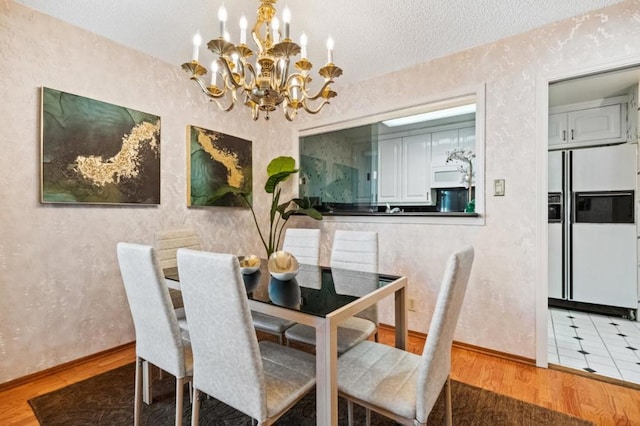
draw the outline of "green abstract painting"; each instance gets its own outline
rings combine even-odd
[[[41,203],[160,204],[160,117],[131,109],[48,88],[42,88]]]
[[[219,206],[248,207],[246,202],[238,195],[229,193],[213,202],[209,201],[211,197],[221,186],[230,186],[240,189],[246,193],[252,193],[252,146],[250,141],[210,130],[194,126],[188,126],[188,166],[187,201],[189,206]]]

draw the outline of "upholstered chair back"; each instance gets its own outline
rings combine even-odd
[[[449,375],[451,366],[451,349],[454,333],[458,320],[467,286],[474,258],[474,247],[468,247],[450,255],[446,265],[440,290],[420,363],[417,385],[417,410],[416,419],[426,425],[427,418],[433,407]]]
[[[332,269],[343,269],[347,270],[374,273],[378,273],[378,236],[377,232],[363,231],[355,231],[337,230],[335,233],[331,253],[330,265]],[[377,305],[374,305],[355,315],[365,319],[367,319],[378,325],[378,314]],[[371,289],[367,288],[366,294]]]
[[[333,268],[338,268],[377,273],[378,271],[378,232],[336,230],[331,252],[330,266]]]
[[[180,228],[176,229],[161,230],[156,232],[155,237],[154,246],[156,250],[160,265],[162,269],[172,268],[177,266],[176,253],[178,248],[189,248],[195,250],[201,250],[201,244],[198,236],[192,228]]]
[[[265,382],[262,360],[237,257],[232,255],[198,251],[181,248],[176,252],[185,309],[189,322],[190,335],[194,361],[193,387],[247,414],[255,419],[263,419],[267,417],[267,408]]]
[[[321,233],[319,229],[290,228],[285,231],[285,236],[282,250],[293,254],[300,264],[318,265],[320,252],[320,241]]]
[[[149,246],[120,242],[117,246],[117,255],[121,273],[134,324],[136,336],[136,350],[137,356],[146,360],[177,377],[185,377],[185,365],[183,341],[174,309],[153,247]]]

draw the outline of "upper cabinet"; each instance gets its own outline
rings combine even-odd
[[[455,162],[446,163],[449,152],[456,149],[461,149],[475,151],[475,125],[470,125],[461,128],[437,132],[433,132],[431,170],[431,188],[449,188],[462,186],[465,184],[461,181],[462,175],[459,169],[459,163]]]
[[[429,156],[431,137],[430,133],[383,140],[379,142],[379,158],[378,201],[382,203],[428,203],[432,202],[429,180]]]
[[[560,149],[588,145],[595,145],[618,142],[623,142],[627,140],[627,96],[618,97],[605,99],[601,101],[577,104],[554,108],[550,110],[549,119],[549,149]]]

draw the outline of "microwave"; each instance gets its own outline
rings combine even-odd
[[[460,170],[458,165],[448,165],[444,166],[432,166],[431,175],[431,188],[453,188],[464,187],[467,185],[463,180],[463,174]]]

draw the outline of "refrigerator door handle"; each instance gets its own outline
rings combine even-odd
[[[573,195],[573,151],[569,151],[567,154],[567,166],[565,178],[565,201],[567,210],[565,218],[566,245],[566,257],[565,274],[567,294],[567,300],[573,300],[573,251],[572,238],[574,218],[574,203],[575,201]]]

